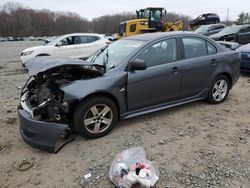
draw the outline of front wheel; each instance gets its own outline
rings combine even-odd
[[[218,104],[224,102],[227,97],[229,93],[229,80],[227,76],[221,75],[216,78],[213,83],[209,90],[208,99],[209,102],[213,104]]]
[[[96,138],[101,137],[105,135],[112,130],[115,125],[116,124],[118,115],[117,108],[114,102],[110,99],[109,98],[100,96],[101,97],[97,97],[91,98],[81,102],[76,109],[74,115],[74,123],[76,131],[82,135],[88,138]]]

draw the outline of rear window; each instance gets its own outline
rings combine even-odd
[[[81,43],[91,43],[96,41],[100,39],[100,37],[94,36],[80,36],[80,39]]]

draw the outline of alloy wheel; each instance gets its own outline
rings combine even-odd
[[[104,104],[96,104],[88,109],[85,114],[84,117],[84,125],[87,130],[92,133],[96,134],[101,133],[108,129],[112,123],[113,119],[113,113],[110,107]]]
[[[228,91],[228,85],[226,81],[222,79],[219,80],[215,83],[213,88],[212,93],[214,100],[218,102],[223,100],[226,96]]]

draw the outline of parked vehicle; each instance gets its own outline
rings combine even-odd
[[[85,61],[64,58],[42,57],[34,58],[27,68],[31,77],[22,90],[18,111],[20,122],[21,135],[28,144],[52,152],[59,137],[65,137],[72,131],[76,131],[86,137],[93,138],[104,136],[113,129],[118,119],[124,119],[164,109],[194,101],[206,99],[213,104],[218,104],[224,102],[228,95],[230,90],[239,78],[240,66],[240,59],[239,52],[226,49],[215,41],[207,37],[193,33],[183,32],[168,32],[138,35],[121,39],[98,51]]]
[[[241,63],[240,68],[242,72],[249,72],[250,74],[250,43],[246,45],[240,47],[239,50],[241,54]]]
[[[239,43],[233,42],[221,41],[217,41],[218,43],[227,48],[231,50],[236,50],[240,47]]]
[[[105,36],[104,37],[110,41],[115,41],[116,39],[116,35],[114,34],[105,34]]]
[[[24,41],[24,38],[22,37],[16,37],[15,36],[14,41]]]
[[[197,29],[195,31],[196,33],[201,34],[207,36],[211,36],[209,35],[215,34],[219,32],[225,28],[225,25],[223,24],[211,24],[209,25],[205,25],[201,26]]]
[[[72,33],[74,34],[70,34],[64,35],[59,37],[47,44],[43,46],[38,46],[29,48],[22,51],[20,55],[21,61],[23,66],[26,66],[26,62],[31,59],[38,56],[52,56],[59,57],[80,58],[86,58],[88,57],[95,52],[110,43],[111,42],[104,38],[104,35],[102,35],[91,33]]]
[[[7,38],[0,37],[0,42],[6,42],[7,40]]]
[[[116,33],[116,39],[120,39],[121,38],[140,34],[158,32],[183,31],[183,22],[180,20],[176,22],[163,21],[163,15],[167,13],[164,7],[148,7],[148,8],[140,9],[141,10],[136,10],[137,19],[133,19],[124,21],[120,23],[118,33]]]
[[[226,41],[231,41],[236,42],[241,44],[245,44],[250,43],[250,25],[236,25],[234,26],[229,26],[224,29],[218,33],[210,36],[213,39],[219,41],[219,40]]]
[[[14,41],[14,38],[12,37],[7,37],[7,41]]]
[[[214,13],[205,13],[207,14],[202,14],[200,15],[196,18],[190,22],[190,28],[193,29],[198,26],[204,25],[215,24],[219,23],[220,22],[220,18],[218,14]]]

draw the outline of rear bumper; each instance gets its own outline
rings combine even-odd
[[[52,153],[58,151],[65,143],[65,138],[62,137],[66,135],[67,131],[68,133],[69,128],[67,124],[61,124],[57,123],[49,122],[38,121],[31,118],[31,117],[25,110],[21,109],[17,109],[20,125],[20,133],[22,137],[22,138],[25,142],[33,147],[41,149]]]

